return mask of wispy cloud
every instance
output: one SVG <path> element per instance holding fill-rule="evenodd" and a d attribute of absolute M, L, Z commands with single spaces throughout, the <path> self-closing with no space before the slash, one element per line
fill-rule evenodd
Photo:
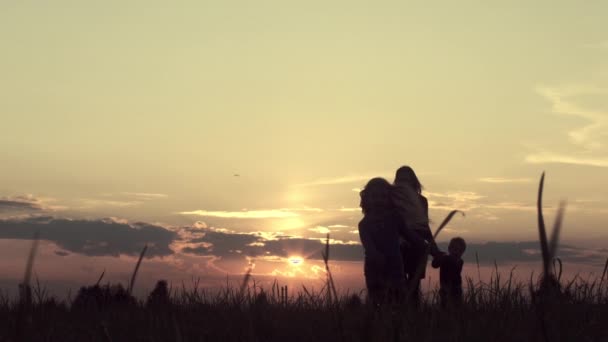
<path fill-rule="evenodd" d="M 550 87 L 537 87 L 536 91 L 551 103 L 553 112 L 560 115 L 565 115 L 577 117 L 587 120 L 588 124 L 571 130 L 568 134 L 572 143 L 590 150 L 602 147 L 601 138 L 606 134 L 606 130 L 608 126 L 608 113 L 601 110 L 596 110 L 584 107 L 576 102 L 576 97 L 581 96 L 603 96 L 608 95 L 608 88 L 599 87 L 590 85 L 574 85 L 560 88 Z"/>
<path fill-rule="evenodd" d="M 432 192 L 427 192 L 425 193 L 429 200 L 429 207 L 433 209 L 444 210 L 452 210 L 456 209 L 465 211 L 474 209 L 480 207 L 479 200 L 486 197 L 475 192 L 467 191 L 453 191 L 444 193 Z"/>
<path fill-rule="evenodd" d="M 608 167 L 608 158 L 596 157 L 598 158 L 590 157 L 583 157 L 571 156 L 563 154 L 554 153 L 546 152 L 541 152 L 526 156 L 525 161 L 529 163 L 535 164 L 554 163 L 566 164 L 579 165 L 599 167 Z"/>
<path fill-rule="evenodd" d="M 337 209 L 337 211 L 344 212 L 357 212 L 361 211 L 361 208 L 359 207 L 344 207 Z"/>
<path fill-rule="evenodd" d="M 296 184 L 293 186 L 298 187 L 310 187 L 332 185 L 348 184 L 357 183 L 364 183 L 375 177 L 385 177 L 390 180 L 389 178 L 393 176 L 396 170 L 391 170 L 374 173 L 371 173 L 363 175 L 359 174 L 353 174 L 341 176 L 331 177 L 327 177 L 321 178 L 307 182 Z M 439 173 L 435 172 L 416 172 L 418 176 L 431 175 L 435 175 Z M 362 189 L 357 187 L 358 188 L 352 188 L 352 191 L 358 192 Z"/>
<path fill-rule="evenodd" d="M 115 256 L 124 255 L 137 255 L 146 243 L 149 247 L 147 257 L 171 255 L 173 252 L 169 246 L 177 236 L 173 231 L 161 226 L 144 223 L 126 223 L 121 220 L 108 219 L 88 220 L 77 220 L 49 217 L 28 217 L 30 218 L 18 219 L 0 220 L 0 239 L 31 239 L 35 232 L 40 232 L 40 239 L 52 241 L 65 251 L 92 256 L 111 255 Z"/>
<path fill-rule="evenodd" d="M 134 197 L 138 199 L 145 200 L 161 199 L 168 198 L 168 195 L 164 194 L 156 193 L 151 193 L 131 192 L 123 192 L 120 194 L 127 196 Z"/>
<path fill-rule="evenodd" d="M 467 191 L 452 191 L 450 192 L 446 192 L 442 193 L 436 192 L 425 192 L 425 195 L 429 198 L 445 198 L 452 199 L 458 201 L 474 201 L 486 197 L 475 192 Z"/>
<path fill-rule="evenodd" d="M 53 203 L 57 201 L 53 198 L 39 197 L 29 194 L 25 195 L 9 196 L 0 197 L 0 212 L 12 212 L 35 211 L 54 211 L 67 209 L 65 208 L 67 207 L 54 204 Z"/>
<path fill-rule="evenodd" d="M 511 178 L 491 177 L 487 177 L 485 178 L 480 178 L 479 181 L 485 183 L 496 183 L 500 184 L 505 183 L 528 183 L 532 182 L 532 179 L 528 178 Z"/>
<path fill-rule="evenodd" d="M 0 199 L 0 210 L 41 210 L 42 208 L 40 204 L 34 201 L 25 200 L 20 198 L 11 197 L 4 197 Z"/>
<path fill-rule="evenodd" d="M 568 133 L 569 141 L 580 150 L 576 153 L 568 153 L 543 150 L 528 154 L 525 158 L 525 162 L 538 164 L 545 163 L 555 163 L 603 167 L 608 167 L 608 157 L 603 149 L 608 135 L 608 111 L 605 99 L 608 94 L 608 88 L 595 85 L 576 84 L 572 85 L 557 87 L 540 86 L 535 89 L 537 93 L 547 100 L 551 105 L 551 109 L 554 114 L 578 118 L 587 122 L 571 129 Z M 580 104 L 594 98 L 596 107 Z M 605 107 L 597 107 L 598 102 Z"/>
<path fill-rule="evenodd" d="M 532 204 L 521 203 L 515 202 L 498 202 L 500 203 L 490 204 L 486 204 L 482 205 L 483 208 L 492 209 L 506 210 L 527 211 L 534 211 L 536 210 L 536 206 Z"/>
<path fill-rule="evenodd" d="M 516 202 L 494 202 L 488 201 L 488 198 L 475 192 L 465 191 L 452 191 L 454 192 L 436 193 L 427 193 L 429 200 L 429 208 L 437 210 L 452 210 L 456 209 L 466 211 L 471 211 L 475 210 L 479 211 L 483 211 L 483 209 L 490 209 L 483 214 L 485 219 L 495 219 L 496 217 L 493 213 L 499 210 L 524 211 L 534 211 L 536 207 L 532 204 Z M 481 215 L 479 212 L 475 215 Z"/>
<path fill-rule="evenodd" d="M 142 204 L 142 201 L 131 200 L 127 200 L 123 201 L 119 200 L 112 200 L 96 199 L 86 198 L 79 201 L 82 203 L 80 209 L 88 209 L 100 207 L 114 207 L 118 208 L 131 207 L 136 206 Z"/>
<path fill-rule="evenodd" d="M 333 225 L 329 225 L 328 228 L 349 228 L 349 226 L 340 224 L 337 224 Z"/>
<path fill-rule="evenodd" d="M 429 200 L 429 208 L 437 210 L 453 210 L 455 209 L 468 211 L 480 207 L 479 200 L 486 197 L 475 192 L 467 191 L 452 191 L 448 192 L 425 192 L 425 194 Z"/>
<path fill-rule="evenodd" d="M 301 213 L 320 213 L 324 211 L 323 209 L 313 207 L 304 206 L 300 207 L 257 210 L 253 210 L 243 209 L 239 211 L 227 211 L 219 210 L 221 211 L 199 210 L 178 212 L 181 215 L 188 215 L 206 217 L 228 218 L 245 219 L 258 219 L 281 218 L 288 218 L 301 216 Z"/>
<path fill-rule="evenodd" d="M 206 256 L 215 256 L 221 258 L 252 258 L 285 262 L 285 258 L 295 254 L 301 256 L 306 259 L 321 260 L 325 242 L 325 238 L 307 238 L 285 235 L 271 235 L 269 239 L 259 233 L 218 232 L 211 229 L 206 229 L 201 236 L 187 241 L 194 246 L 181 249 L 185 253 Z M 501 263 L 539 261 L 539 255 L 529 252 L 538 250 L 538 241 L 527 241 L 523 242 L 505 242 L 469 243 L 465 256 L 466 262 L 473 261 L 478 251 L 480 262 L 485 264 L 497 262 Z M 363 249 L 359 241 L 343 241 L 330 239 L 332 254 L 332 259 L 344 261 L 363 261 Z M 564 245 L 560 249 L 560 256 L 563 260 L 580 262 L 603 263 L 605 254 L 600 251 Z M 452 227 L 445 230 L 452 235 L 457 235 L 470 233 L 465 229 L 456 229 Z M 442 249 L 447 249 L 447 243 L 439 243 Z M 357 230 L 351 233 L 358 234 Z"/>
<path fill-rule="evenodd" d="M 325 210 L 324 209 L 313 207 L 304 206 L 302 207 L 284 208 L 278 209 L 284 211 L 303 212 L 322 212 Z"/>
<path fill-rule="evenodd" d="M 321 234 L 327 234 L 332 232 L 332 230 L 327 227 L 321 226 L 316 226 L 318 227 L 308 229 L 309 231 Z"/>
<path fill-rule="evenodd" d="M 231 211 L 212 211 L 202 210 L 186 211 L 178 213 L 184 215 L 188 215 L 206 217 L 231 218 L 244 219 L 258 219 L 279 218 L 283 218 L 296 217 L 300 215 L 296 212 L 279 209 L 272 210 L 253 210 Z"/>
<path fill-rule="evenodd" d="M 375 177 L 378 177 L 378 174 L 374 175 L 353 175 L 337 177 L 329 178 L 322 178 L 308 182 L 304 183 L 296 184 L 295 187 L 310 187 L 328 185 L 334 185 L 355 183 L 359 183 L 367 181 Z M 389 173 L 381 173 L 381 175 L 387 174 Z"/>

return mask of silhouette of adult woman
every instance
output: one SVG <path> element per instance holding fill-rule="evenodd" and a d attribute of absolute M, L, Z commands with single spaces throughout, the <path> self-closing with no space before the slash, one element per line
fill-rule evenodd
<path fill-rule="evenodd" d="M 420 300 L 420 281 L 425 278 L 427 259 L 426 251 L 429 244 L 431 256 L 437 255 L 439 250 L 434 240 L 429 226 L 428 209 L 428 200 L 422 194 L 422 186 L 413 169 L 408 166 L 403 166 L 397 170 L 391 194 L 392 201 L 401 218 L 405 222 L 406 228 L 406 234 L 402 234 L 401 252 L 403 260 L 404 272 L 407 287 L 412 296 L 409 300 L 415 305 L 418 305 Z"/>
<path fill-rule="evenodd" d="M 382 178 L 373 178 L 367 184 L 364 189 L 360 192 L 361 200 L 360 206 L 364 215 L 358 226 L 360 238 L 365 252 L 364 271 L 368 297 L 373 303 L 380 303 L 386 301 L 390 295 L 393 299 L 403 287 L 404 279 L 403 266 L 399 240 L 400 232 L 404 225 L 390 198 L 392 187 L 389 182 Z"/>

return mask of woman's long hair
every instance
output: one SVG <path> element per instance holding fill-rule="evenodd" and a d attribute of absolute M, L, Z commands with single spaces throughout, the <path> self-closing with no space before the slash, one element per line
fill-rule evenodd
<path fill-rule="evenodd" d="M 392 204 L 390 194 L 392 186 L 386 179 L 378 177 L 370 180 L 365 187 L 360 193 L 361 199 L 360 205 L 364 214 L 367 214 L 375 212 L 383 212 L 389 210 Z"/>
<path fill-rule="evenodd" d="M 411 167 L 407 166 L 401 166 L 396 172 L 395 179 L 395 183 L 399 183 L 403 182 L 408 184 L 420 195 L 422 192 L 422 185 L 416 175 L 414 171 Z"/>

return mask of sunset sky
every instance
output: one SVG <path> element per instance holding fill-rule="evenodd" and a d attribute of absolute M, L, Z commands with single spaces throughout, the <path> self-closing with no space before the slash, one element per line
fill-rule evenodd
<path fill-rule="evenodd" d="M 575 264 L 601 265 L 606 257 L 608 201 L 608 3 L 600 1 L 522 1 L 498 2 L 458 1 L 438 3 L 399 1 L 102 1 L 7 1 L 0 3 L 0 118 L 0 251 L 3 282 L 20 279 L 33 232 L 40 231 L 43 241 L 36 269 L 43 281 L 94 281 L 104 268 L 117 280 L 124 281 L 145 242 L 152 246 L 142 272 L 146 278 L 184 279 L 241 274 L 252 261 L 259 276 L 315 279 L 324 277 L 318 262 L 322 238 L 331 233 L 337 271 L 347 278 L 360 279 L 362 254 L 356 227 L 361 216 L 358 191 L 373 176 L 392 178 L 397 167 L 408 164 L 416 170 L 429 198 L 433 228 L 452 208 L 466 211 L 438 238 L 442 243 L 459 234 L 469 242 L 468 262 L 477 250 L 484 262 L 523 263 L 537 259 L 535 199 L 540 172 L 547 171 L 545 203 L 549 224 L 560 199 L 568 200 L 564 225 L 562 257 Z M 292 256 L 304 257 L 301 265 L 288 262 Z"/>

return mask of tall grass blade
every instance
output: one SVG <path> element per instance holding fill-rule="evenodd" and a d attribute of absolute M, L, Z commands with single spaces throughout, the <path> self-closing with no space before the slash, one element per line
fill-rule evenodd
<path fill-rule="evenodd" d="M 545 172 L 543 172 L 541 176 L 538 192 L 537 207 L 539 238 L 542 256 L 543 262 L 543 268 L 544 276 L 547 277 L 550 273 L 550 256 L 545 226 L 542 210 L 542 199 L 544 186 Z"/>
<path fill-rule="evenodd" d="M 33 239 L 32 246 L 29 253 L 27 261 L 26 266 L 24 277 L 22 285 L 25 287 L 30 288 L 31 276 L 34 262 L 38 247 L 40 234 L 39 232 L 35 232 Z"/>
<path fill-rule="evenodd" d="M 462 216 L 465 216 L 465 213 L 459 210 L 452 210 L 446 217 L 437 229 L 433 236 L 433 239 L 437 239 L 436 238 L 444 227 L 450 222 L 454 215 L 458 213 L 462 214 Z"/>
<path fill-rule="evenodd" d="M 549 256 L 551 259 L 555 258 L 558 246 L 562 223 L 565 210 L 566 202 L 562 201 L 559 206 L 556 217 L 549 245 Z"/>
<path fill-rule="evenodd" d="M 16 335 L 18 341 L 26 340 L 25 336 L 29 330 L 29 325 L 31 324 L 32 316 L 31 310 L 32 308 L 32 297 L 31 278 L 34 260 L 36 255 L 39 242 L 39 232 L 35 232 L 33 239 L 32 246 L 27 260 L 23 282 L 19 286 L 19 304 L 16 317 Z"/>
<path fill-rule="evenodd" d="M 322 255 L 325 265 L 327 276 L 328 290 L 327 288 L 328 294 L 328 299 L 330 303 L 332 300 L 332 294 L 335 300 L 337 300 L 338 299 L 336 290 L 331 272 L 329 266 L 329 232 L 326 237 L 326 243 L 324 251 L 323 250 Z"/>
<path fill-rule="evenodd" d="M 143 258 L 147 250 L 147 243 L 142 250 L 137 263 L 136 265 L 129 284 L 128 291 L 129 294 L 132 294 L 132 292 L 136 278 L 137 274 Z"/>
<path fill-rule="evenodd" d="M 251 275 L 253 267 L 251 262 L 249 265 L 246 273 L 241 284 L 241 286 L 239 292 L 239 298 L 242 299 L 247 288 Z"/>
<path fill-rule="evenodd" d="M 104 269 L 97 282 L 96 281 L 96 286 L 100 286 L 99 285 L 101 282 L 105 274 L 105 271 L 107 270 Z"/>
<path fill-rule="evenodd" d="M 607 257 L 605 264 L 602 275 L 600 281 L 599 285 L 600 289 L 604 281 L 605 278 L 606 280 L 606 276 L 608 272 L 608 259 Z"/>
<path fill-rule="evenodd" d="M 553 259 L 553 263 L 554 273 L 557 277 L 558 283 L 561 279 L 561 278 L 563 270 L 563 264 L 561 259 L 557 257 Z M 556 267 L 559 266 L 559 268 Z"/>
<path fill-rule="evenodd" d="M 478 256 L 478 252 L 476 250 L 475 255 L 476 261 L 478 273 L 478 281 L 480 285 L 481 283 L 481 278 L 480 265 Z"/>

